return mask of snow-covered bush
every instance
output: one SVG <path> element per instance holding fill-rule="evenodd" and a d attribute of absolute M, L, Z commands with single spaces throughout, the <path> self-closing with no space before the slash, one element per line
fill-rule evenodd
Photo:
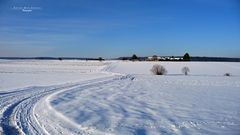
<path fill-rule="evenodd" d="M 182 68 L 182 73 L 185 73 L 183 74 L 188 75 L 188 72 L 190 72 L 190 69 L 189 68 L 185 66 L 185 67 Z"/>
<path fill-rule="evenodd" d="M 163 75 L 167 73 L 167 69 L 166 71 L 165 67 L 161 66 L 163 65 L 156 64 L 154 65 L 153 66 L 151 70 L 151 72 L 155 75 Z"/>

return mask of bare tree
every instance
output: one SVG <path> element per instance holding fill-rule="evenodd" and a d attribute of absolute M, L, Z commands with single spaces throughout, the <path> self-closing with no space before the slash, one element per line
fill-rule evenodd
<path fill-rule="evenodd" d="M 156 64 L 154 65 L 153 66 L 151 70 L 151 72 L 155 75 L 163 75 L 167 73 L 167 69 L 166 71 L 165 67 L 161 66 L 163 65 Z"/>
<path fill-rule="evenodd" d="M 186 75 L 188 75 L 188 72 L 190 72 L 190 69 L 189 68 L 185 66 L 185 67 L 182 68 L 182 72 Z"/>

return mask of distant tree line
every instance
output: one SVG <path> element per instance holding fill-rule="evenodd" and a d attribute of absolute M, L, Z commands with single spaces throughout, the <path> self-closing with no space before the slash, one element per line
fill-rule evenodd
<path fill-rule="evenodd" d="M 191 59 L 190 55 L 187 53 L 186 53 L 181 57 L 176 57 L 172 56 L 170 57 L 159 57 L 156 55 L 151 56 L 153 57 L 139 57 L 135 54 L 134 54 L 130 57 L 122 57 L 118 58 L 121 60 L 125 60 L 138 61 L 190 61 Z"/>

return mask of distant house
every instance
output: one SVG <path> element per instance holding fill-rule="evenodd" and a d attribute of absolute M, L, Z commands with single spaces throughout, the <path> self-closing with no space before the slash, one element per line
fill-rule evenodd
<path fill-rule="evenodd" d="M 178 57 L 171 57 L 170 60 L 173 61 L 178 61 L 183 59 L 179 57 Z"/>
<path fill-rule="evenodd" d="M 146 60 L 151 61 L 158 61 L 162 58 L 156 55 L 154 55 L 146 58 L 148 59 Z"/>
<path fill-rule="evenodd" d="M 146 57 L 148 58 L 145 60 L 149 61 L 178 61 L 183 59 L 180 57 L 170 57 L 164 56 L 166 57 L 162 57 L 154 55 L 152 56 Z"/>

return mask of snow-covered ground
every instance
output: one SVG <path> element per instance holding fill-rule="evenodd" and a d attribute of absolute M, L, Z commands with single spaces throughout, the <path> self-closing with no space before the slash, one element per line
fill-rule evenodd
<path fill-rule="evenodd" d="M 181 69 L 185 66 L 189 67 L 191 76 L 192 75 L 201 76 L 222 76 L 226 73 L 230 73 L 235 76 L 240 76 L 240 63 L 234 62 L 130 62 L 132 61 L 118 62 L 117 61 L 110 65 L 107 70 L 109 70 L 112 72 L 128 74 L 151 74 L 150 70 L 154 64 L 160 64 L 164 66 L 167 70 L 168 71 L 168 75 L 174 75 L 172 76 L 178 75 L 182 75 Z"/>
<path fill-rule="evenodd" d="M 0 63 L 0 91 L 7 90 L 11 90 L 16 89 L 20 87 L 35 86 L 47 86 L 55 84 L 60 84 L 70 82 L 78 82 L 83 80 L 101 77 L 106 74 L 103 74 L 99 72 L 96 71 L 100 70 L 100 68 L 104 66 L 104 63 L 100 63 L 96 61 L 88 61 L 90 62 L 82 61 L 76 61 L 72 60 L 67 61 L 45 60 L 17 60 L 13 61 L 7 60 L 1 60 Z"/>
<path fill-rule="evenodd" d="M 18 60 L 16 61 L 0 61 L 0 133 L 9 134 L 85 134 L 103 135 L 107 134 L 128 135 L 183 134 L 240 134 L 240 63 L 204 62 L 134 62 L 112 61 L 105 62 L 77 61 L 40 61 Z M 156 76 L 151 74 L 150 70 L 152 65 L 159 63 L 165 66 L 169 74 L 162 76 Z M 181 70 L 182 66 L 188 66 L 191 70 L 190 75 L 186 76 L 182 75 Z M 222 76 L 226 73 L 230 73 L 232 77 Z"/>

